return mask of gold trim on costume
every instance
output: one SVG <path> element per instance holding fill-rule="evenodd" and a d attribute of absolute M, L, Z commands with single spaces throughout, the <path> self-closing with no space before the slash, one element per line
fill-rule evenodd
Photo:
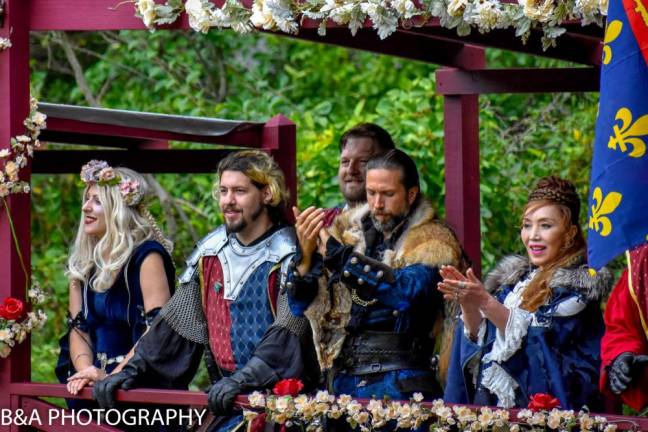
<path fill-rule="evenodd" d="M 626 255 L 628 268 L 628 281 L 629 291 L 632 298 L 638 309 L 639 314 L 642 326 L 647 339 L 648 339 L 648 327 L 642 310 L 639 304 L 638 299 L 633 286 L 632 279 L 632 267 L 631 262 L 630 255 L 629 251 L 626 251 Z"/>

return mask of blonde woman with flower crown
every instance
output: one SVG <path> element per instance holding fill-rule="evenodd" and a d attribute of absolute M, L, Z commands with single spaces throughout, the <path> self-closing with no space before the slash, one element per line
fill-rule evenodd
<path fill-rule="evenodd" d="M 69 282 L 69 305 L 68 334 L 61 339 L 61 354 L 56 372 L 60 381 L 66 383 L 68 391 L 73 394 L 111 373 L 119 371 L 132 355 L 134 346 L 162 307 L 173 293 L 175 272 L 170 254 L 172 245 L 162 234 L 145 204 L 148 186 L 144 178 L 134 171 L 126 168 L 113 168 L 103 161 L 92 160 L 81 169 L 81 180 L 85 183 L 81 219 L 77 235 L 68 260 L 67 275 Z M 70 405 L 80 405 L 69 400 Z"/>

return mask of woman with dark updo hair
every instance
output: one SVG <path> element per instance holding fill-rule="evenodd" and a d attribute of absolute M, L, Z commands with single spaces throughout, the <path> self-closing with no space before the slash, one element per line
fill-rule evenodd
<path fill-rule="evenodd" d="M 578 220 L 580 200 L 572 183 L 554 176 L 541 179 L 530 195 L 522 215 L 520 236 L 527 253 L 526 257 L 517 255 L 505 257 L 488 276 L 483 284 L 469 268 L 465 276 L 452 266 L 446 266 L 440 271 L 444 279 L 438 286 L 445 299 L 459 303 L 461 314 L 454 337 L 447 384 L 444 396 L 445 402 L 495 405 L 505 408 L 526 407 L 531 396 L 537 393 L 546 393 L 558 399 L 563 409 L 579 409 L 584 406 L 594 410 L 601 406 L 597 389 L 600 361 L 600 343 L 604 330 L 600 302 L 611 286 L 611 275 L 604 269 L 593 275 L 586 264 L 586 246 Z"/>

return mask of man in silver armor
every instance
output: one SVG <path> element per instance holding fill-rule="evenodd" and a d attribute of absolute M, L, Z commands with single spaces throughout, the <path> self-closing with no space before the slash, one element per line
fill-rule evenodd
<path fill-rule="evenodd" d="M 284 219 L 287 194 L 283 175 L 274 160 L 264 152 L 252 150 L 231 154 L 220 162 L 218 169 L 218 180 L 213 189 L 213 194 L 223 212 L 225 223 L 200 241 L 187 261 L 187 266 L 179 279 L 179 288 L 147 333 L 140 341 L 133 357 L 120 373 L 109 376 L 95 386 L 94 396 L 102 407 L 114 406 L 114 390 L 145 386 L 151 382 L 166 382 L 170 388 L 186 388 L 195 373 L 203 351 L 212 383 L 208 398 L 210 410 L 219 416 L 211 430 L 231 430 L 242 421 L 241 416 L 229 416 L 236 395 L 268 387 L 284 378 L 301 378 L 308 382 L 307 372 L 317 371 L 309 351 L 308 323 L 290 313 L 285 293 L 281 288 L 288 264 L 296 249 L 295 231 Z"/>

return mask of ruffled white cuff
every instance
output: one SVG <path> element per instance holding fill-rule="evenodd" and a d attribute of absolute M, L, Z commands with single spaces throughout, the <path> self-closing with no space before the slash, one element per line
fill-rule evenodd
<path fill-rule="evenodd" d="M 501 408 L 512 408 L 515 404 L 515 391 L 518 387 L 517 383 L 498 363 L 493 363 L 483 371 L 481 384 L 497 397 L 498 401 L 497 406 Z"/>
<path fill-rule="evenodd" d="M 508 308 L 510 312 L 504 333 L 497 329 L 496 336 L 493 346 L 490 352 L 484 356 L 483 361 L 485 363 L 493 361 L 502 362 L 507 360 L 515 354 L 520 349 L 523 340 L 527 333 L 528 328 L 533 319 L 533 314 L 525 310 L 513 307 L 515 308 Z"/>

